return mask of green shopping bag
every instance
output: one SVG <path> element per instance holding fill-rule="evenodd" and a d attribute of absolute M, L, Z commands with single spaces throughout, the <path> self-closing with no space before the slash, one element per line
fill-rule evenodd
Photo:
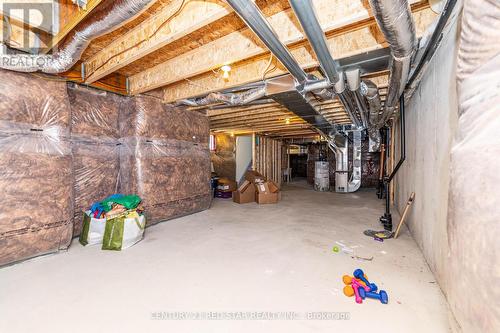
<path fill-rule="evenodd" d="M 100 219 L 94 218 L 90 216 L 90 211 L 83 212 L 84 213 L 82 230 L 79 237 L 79 241 L 83 246 L 101 244 L 103 240 L 104 231 L 105 229 L 106 219 Z"/>
<path fill-rule="evenodd" d="M 104 234 L 102 246 L 102 250 L 112 250 L 119 251 L 127 248 L 139 242 L 143 237 L 146 221 L 145 217 L 142 215 L 137 218 L 127 218 L 125 214 L 120 214 L 115 217 L 107 219 Z"/>

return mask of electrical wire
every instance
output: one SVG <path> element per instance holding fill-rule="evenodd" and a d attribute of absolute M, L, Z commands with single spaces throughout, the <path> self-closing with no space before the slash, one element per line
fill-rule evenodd
<path fill-rule="evenodd" d="M 277 66 L 276 67 L 276 63 L 274 63 L 274 65 L 272 69 L 270 69 L 270 67 L 272 63 L 274 56 L 275 55 L 271 54 L 268 62 L 262 76 L 262 81 L 264 81 L 267 74 L 268 74 L 275 70 Z"/>
<path fill-rule="evenodd" d="M 100 69 L 106 65 L 113 59 L 127 52 L 136 47 L 141 45 L 146 42 L 147 42 L 152 38 L 168 23 L 181 12 L 184 7 L 186 3 L 186 0 L 182 0 L 181 4 L 180 5 L 174 13 L 170 16 L 155 29 L 155 31 L 146 38 L 135 44 L 131 46 L 124 49 L 110 57 L 102 64 L 95 69 L 94 68 L 93 73 L 97 72 Z"/>

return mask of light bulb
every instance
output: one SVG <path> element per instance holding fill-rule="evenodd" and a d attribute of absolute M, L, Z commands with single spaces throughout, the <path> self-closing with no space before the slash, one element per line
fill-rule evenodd
<path fill-rule="evenodd" d="M 231 66 L 229 65 L 225 65 L 220 68 L 223 72 L 223 79 L 227 81 L 229 78 L 229 73 L 231 70 Z"/>

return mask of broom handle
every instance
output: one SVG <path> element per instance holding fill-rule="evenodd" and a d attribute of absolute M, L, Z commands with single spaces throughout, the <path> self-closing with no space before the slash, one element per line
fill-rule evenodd
<path fill-rule="evenodd" d="M 406 219 L 409 209 L 413 202 L 415 197 L 415 194 L 416 193 L 412 192 L 408 200 L 400 221 L 394 235 L 395 240 L 398 237 L 400 230 L 401 227 L 404 223 Z"/>

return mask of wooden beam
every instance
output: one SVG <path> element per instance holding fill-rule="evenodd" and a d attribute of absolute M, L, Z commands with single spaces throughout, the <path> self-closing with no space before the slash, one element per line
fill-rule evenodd
<path fill-rule="evenodd" d="M 273 114 L 274 115 L 279 114 L 287 116 L 294 116 L 296 115 L 292 113 L 286 109 L 282 108 L 276 108 L 278 109 L 260 110 L 245 111 L 235 112 L 230 114 L 226 114 L 217 116 L 210 116 L 211 121 L 212 120 L 216 120 L 229 119 L 236 117 L 259 115 Z"/>
<path fill-rule="evenodd" d="M 298 124 L 303 125 L 308 124 L 300 118 L 298 119 L 290 120 L 288 125 L 284 120 L 280 119 L 256 120 L 258 121 L 238 121 L 216 124 L 210 123 L 210 127 L 215 129 L 216 128 L 234 127 L 241 126 L 248 126 L 255 127 L 273 125 L 281 125 L 285 126 L 290 125 L 294 125 Z"/>
<path fill-rule="evenodd" d="M 253 60 L 239 63 L 234 65 L 229 81 L 224 81 L 220 76 L 210 72 L 191 79 L 188 81 L 180 81 L 174 85 L 167 86 L 163 89 L 164 93 L 164 100 L 169 102 L 188 97 L 195 96 L 252 82 L 260 81 L 268 63 L 268 57 L 264 56 Z M 330 50 L 335 58 L 341 58 L 386 47 L 387 45 L 381 32 L 375 26 L 375 22 L 371 27 L 367 27 L 354 31 L 336 36 L 330 36 L 327 40 Z M 289 48 L 292 54 L 298 62 L 304 69 L 313 68 L 318 66 L 318 62 L 313 56 L 309 45 L 299 44 Z M 432 23 L 432 19 L 437 16 L 429 8 L 415 14 L 418 34 L 420 36 L 424 29 Z M 287 73 L 285 69 L 280 66 L 270 76 L 275 76 Z"/>
<path fill-rule="evenodd" d="M 312 130 L 311 126 L 309 125 L 302 124 L 288 125 L 279 125 L 271 124 L 273 125 L 263 126 L 239 126 L 219 128 L 215 129 L 215 128 L 212 130 L 229 130 L 233 131 L 240 130 L 245 130 L 266 131 L 278 131 L 287 130 L 285 131 L 292 130 Z"/>
<path fill-rule="evenodd" d="M 86 9 L 80 9 L 74 13 L 68 23 L 65 24 L 61 29 L 53 38 L 50 47 L 52 48 L 56 46 L 65 38 L 68 33 L 72 30 L 84 19 L 91 14 L 91 12 L 104 0 L 88 0 L 86 7 Z"/>
<path fill-rule="evenodd" d="M 287 111 L 287 109 L 282 106 L 278 104 L 270 104 L 272 105 L 256 106 L 255 106 L 247 108 L 240 108 L 242 107 L 224 109 L 214 110 L 208 110 L 208 116 L 213 117 L 238 113 L 256 111 L 277 110 L 282 110 Z"/>
<path fill-rule="evenodd" d="M 165 9 L 145 21 L 116 40 L 85 62 L 87 83 L 91 83 L 175 41 L 193 32 L 230 14 L 232 10 L 225 2 L 217 1 L 194 1 L 174 0 Z"/>
<path fill-rule="evenodd" d="M 91 84 L 89 86 L 102 90 L 108 91 L 119 94 L 124 95 L 128 95 L 126 85 L 126 77 L 116 73 L 115 73 L 107 77 Z M 84 84 L 79 71 L 70 70 L 70 71 L 63 73 L 57 75 L 64 78 L 69 81 L 81 84 Z"/>
<path fill-rule="evenodd" d="M 22 50 L 26 52 L 43 50 L 47 49 L 50 44 L 52 37 L 49 33 L 41 29 L 39 29 L 19 20 L 6 16 L 0 12 L 0 41 L 12 48 Z M 26 39 L 26 38 L 28 43 L 26 46 Z M 6 32 L 9 32 L 8 36 Z"/>
<path fill-rule="evenodd" d="M 150 90 L 205 73 L 225 63 L 236 63 L 268 53 L 267 49 L 249 29 L 243 29 L 212 42 L 130 77 L 130 84 L 132 95 Z M 368 28 L 376 23 L 369 11 L 362 2 L 354 2 L 349 6 L 345 6 L 345 0 L 316 0 L 314 4 L 320 21 L 326 33 L 332 37 L 366 28 L 364 35 L 372 35 Z M 304 67 L 318 65 L 299 27 L 300 26 L 291 10 L 287 10 L 271 16 L 267 19 L 285 45 L 296 44 L 295 52 L 306 52 L 308 57 L 298 62 Z M 331 42 L 329 46 L 334 57 L 338 58 L 347 51 Z M 352 52 L 353 46 L 357 46 L 358 40 L 347 39 L 342 42 Z M 419 10 L 428 6 L 427 1 L 418 1 L 414 0 L 415 8 Z M 266 58 L 263 67 L 258 70 L 260 77 L 268 62 Z M 380 44 L 380 31 L 374 44 Z M 299 47 L 300 51 L 297 51 L 297 43 Z M 279 71 L 272 74 L 280 74 Z M 373 47 L 373 42 L 369 44 Z M 210 88 L 208 90 L 218 90 Z M 202 90 L 201 93 L 207 92 Z"/>
<path fill-rule="evenodd" d="M 218 124 L 239 121 L 249 121 L 262 120 L 260 121 L 272 119 L 277 120 L 275 119 L 280 119 L 284 121 L 287 119 L 292 120 L 301 119 L 301 118 L 297 116 L 293 116 L 281 113 L 275 113 L 277 114 L 267 115 L 266 114 L 262 115 L 248 116 L 241 117 L 227 118 L 229 119 L 214 120 L 210 119 L 210 123 L 213 124 Z"/>

